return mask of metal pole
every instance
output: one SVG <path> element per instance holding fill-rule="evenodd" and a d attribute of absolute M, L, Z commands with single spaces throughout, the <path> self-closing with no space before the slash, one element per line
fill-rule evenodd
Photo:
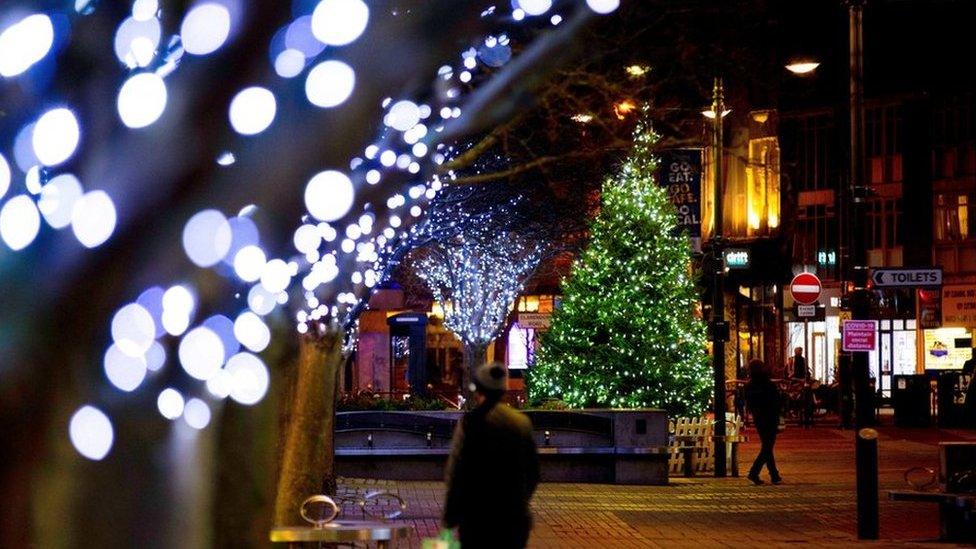
<path fill-rule="evenodd" d="M 847 0 L 849 15 L 850 80 L 850 186 L 851 214 L 849 218 L 851 260 L 848 278 L 855 285 L 851 298 L 851 319 L 867 319 L 870 314 L 870 295 L 867 289 L 868 273 L 865 241 L 862 229 L 867 191 L 865 184 L 864 155 L 865 151 L 864 128 L 863 71 L 863 9 L 866 0 Z M 878 539 L 878 507 L 877 442 L 872 430 L 863 428 L 873 423 L 873 398 L 868 381 L 869 360 L 868 352 L 854 352 L 852 359 L 855 400 L 855 426 L 858 432 L 855 445 L 858 539 Z"/>
<path fill-rule="evenodd" d="M 725 477 L 727 473 L 726 448 L 726 413 L 725 338 L 728 332 L 724 317 L 724 264 L 722 252 L 723 224 L 723 128 L 723 113 L 725 109 L 721 77 L 714 79 L 712 110 L 715 116 L 713 120 L 714 170 L 714 221 L 712 241 L 713 263 L 712 313 L 714 396 L 714 453 L 715 463 L 714 472 L 716 477 Z"/>

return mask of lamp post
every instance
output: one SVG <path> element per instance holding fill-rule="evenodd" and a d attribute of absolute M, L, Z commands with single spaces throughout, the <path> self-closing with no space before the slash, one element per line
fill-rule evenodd
<path fill-rule="evenodd" d="M 713 271 L 711 335 L 713 344 L 714 410 L 714 472 L 716 477 L 725 477 L 727 473 L 726 452 L 726 410 L 725 341 L 728 335 L 728 328 L 724 318 L 724 295 L 723 291 L 724 265 L 722 250 L 723 244 L 723 166 L 723 119 L 726 113 L 723 95 L 723 87 L 721 78 L 715 78 L 713 87 L 712 120 L 712 134 L 714 151 L 713 170 L 714 175 L 713 196 L 714 222 L 712 235 Z"/>

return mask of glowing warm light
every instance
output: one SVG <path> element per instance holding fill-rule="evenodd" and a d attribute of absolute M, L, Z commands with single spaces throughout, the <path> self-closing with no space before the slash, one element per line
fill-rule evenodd
<path fill-rule="evenodd" d="M 165 388 L 159 395 L 157 399 L 157 406 L 160 413 L 163 417 L 170 420 L 174 420 L 178 418 L 183 414 L 185 403 L 182 394 L 173 388 Z"/>
<path fill-rule="evenodd" d="M 314 105 L 325 108 L 330 108 L 341 104 L 349 98 L 355 86 L 355 74 L 352 68 L 340 61 L 328 60 L 317 65 L 310 70 L 305 83 L 305 90 L 308 100 Z"/>
<path fill-rule="evenodd" d="M 46 166 L 52 166 L 60 164 L 72 156 L 78 145 L 80 138 L 80 128 L 74 114 L 67 108 L 55 108 L 44 113 L 35 124 L 32 137 L 32 145 L 34 153 L 39 161 Z"/>
<path fill-rule="evenodd" d="M 340 46 L 348 44 L 356 40 L 363 32 L 368 24 L 369 10 L 366 4 L 360 0 L 321 0 L 312 13 L 311 26 L 314 36 L 324 44 L 335 46 Z"/>
<path fill-rule="evenodd" d="M 256 353 L 264 350 L 270 342 L 270 331 L 266 324 L 253 312 L 247 311 L 240 314 L 234 322 L 234 335 L 242 345 L 251 351 Z"/>
<path fill-rule="evenodd" d="M 343 217 L 353 205 L 354 197 L 354 190 L 350 179 L 344 173 L 333 170 L 327 170 L 319 173 L 312 177 L 306 187 L 304 196 L 306 207 L 311 214 L 316 218 L 323 221 L 334 221 Z"/>
<path fill-rule="evenodd" d="M 183 417 L 185 422 L 191 427 L 198 430 L 205 428 L 209 423 L 211 419 L 211 411 L 208 405 L 203 401 L 197 398 L 190 398 L 184 406 Z"/>
<path fill-rule="evenodd" d="M 42 14 L 32 14 L 9 26 L 0 33 L 0 76 L 7 77 L 17 76 L 45 57 L 52 47 L 54 39 L 54 29 L 49 16 Z"/>
<path fill-rule="evenodd" d="M 6 202 L 0 210 L 0 238 L 14 251 L 20 250 L 28 246 L 37 236 L 40 226 L 40 216 L 34 202 L 26 195 L 17 195 Z"/>
<path fill-rule="evenodd" d="M 266 263 L 266 257 L 264 252 L 260 247 L 251 245 L 243 248 L 234 256 L 233 265 L 235 273 L 240 279 L 246 282 L 253 282 L 259 279 Z"/>
<path fill-rule="evenodd" d="M 809 61 L 802 61 L 786 65 L 787 70 L 798 75 L 805 75 L 813 72 L 819 67 L 820 63 Z"/>
<path fill-rule="evenodd" d="M 195 55 L 207 55 L 217 50 L 225 43 L 229 36 L 231 28 L 231 21 L 230 14 L 225 6 L 214 3 L 205 3 L 192 8 L 186 15 L 181 25 L 180 32 L 184 49 L 187 53 Z"/>
<path fill-rule="evenodd" d="M 236 95 L 232 101 L 229 110 L 229 116 L 231 124 L 235 131 L 243 135 L 254 135 L 262 132 L 269 127 L 275 118 L 276 110 L 276 102 L 274 94 L 270 91 L 261 87 L 251 87 L 243 90 Z"/>
<path fill-rule="evenodd" d="M 614 108 L 614 112 L 618 119 L 622 120 L 636 109 L 636 106 L 634 102 L 628 99 L 615 103 Z"/>
<path fill-rule="evenodd" d="M 159 20 L 152 16 L 143 20 L 139 20 L 133 17 L 128 18 L 119 25 L 114 38 L 114 52 L 119 61 L 129 68 L 144 67 L 150 63 L 159 45 L 162 34 L 162 28 Z"/>
<path fill-rule="evenodd" d="M 77 200 L 72 212 L 71 223 L 73 233 L 81 244 L 89 249 L 99 246 L 110 238 L 114 231 L 117 219 L 115 207 L 110 197 L 103 191 L 93 191 L 85 194 Z"/>
<path fill-rule="evenodd" d="M 230 225 L 222 213 L 216 210 L 210 209 L 199 212 L 189 219 L 184 228 L 182 239 L 184 249 L 189 259 L 199 267 L 210 267 L 221 261 L 227 254 L 230 248 L 233 234 Z"/>
<path fill-rule="evenodd" d="M 114 316 L 111 323 L 111 333 L 116 346 L 125 354 L 131 357 L 143 357 L 154 342 L 156 331 L 155 323 L 151 315 L 145 308 L 138 304 L 132 303 L 121 308 Z"/>
<path fill-rule="evenodd" d="M 120 89 L 117 100 L 117 108 L 120 118 L 124 125 L 131 128 L 142 128 L 153 124 L 164 112 L 167 102 L 167 89 L 161 77 L 154 73 L 147 72 L 136 74 L 127 79 Z"/>
<path fill-rule="evenodd" d="M 518 7 L 527 15 L 534 16 L 545 14 L 552 6 L 552 0 L 517 0 Z"/>
<path fill-rule="evenodd" d="M 384 119 L 385 124 L 399 131 L 404 132 L 412 128 L 418 124 L 420 120 L 420 111 L 418 106 L 411 101 L 403 100 L 393 104 L 388 113 Z"/>
<path fill-rule="evenodd" d="M 601 14 L 607 14 L 616 10 L 619 6 L 621 0 L 586 0 L 588 7 L 595 12 Z"/>
<path fill-rule="evenodd" d="M 205 381 L 214 375 L 220 368 L 224 361 L 224 349 L 220 337 L 207 327 L 197 327 L 186 333 L 181 339 L 178 350 L 178 356 L 183 369 L 193 378 Z"/>
<path fill-rule="evenodd" d="M 581 113 L 571 116 L 571 119 L 579 123 L 585 124 L 591 122 L 594 115 Z"/>
<path fill-rule="evenodd" d="M 106 376 L 110 383 L 120 390 L 126 392 L 133 391 L 140 386 L 147 374 L 147 366 L 144 356 L 133 357 L 126 354 L 114 343 L 109 347 L 104 356 L 103 365 Z"/>
<path fill-rule="evenodd" d="M 247 405 L 253 405 L 259 402 L 266 394 L 269 384 L 269 373 L 264 363 L 256 356 L 250 353 L 243 352 L 235 355 L 227 362 L 225 369 L 231 378 L 230 397 L 237 402 Z"/>
<path fill-rule="evenodd" d="M 71 223 L 72 213 L 75 205 L 84 193 L 81 183 L 76 177 L 70 174 L 61 174 L 51 179 L 47 184 L 42 187 L 38 204 L 38 208 L 49 225 L 57 230 L 66 227 Z"/>
<path fill-rule="evenodd" d="M 643 76 L 650 71 L 650 67 L 635 64 L 629 66 L 625 69 L 628 75 L 632 77 L 638 77 Z"/>
<path fill-rule="evenodd" d="M 704 110 L 701 114 L 705 117 L 709 119 L 715 119 L 715 112 L 710 109 L 708 110 Z M 731 112 L 730 108 L 722 111 L 722 118 L 724 118 Z"/>
<path fill-rule="evenodd" d="M 274 62 L 275 73 L 284 78 L 291 78 L 300 74 L 305 67 L 305 56 L 301 51 L 294 49 L 285 49 L 276 56 Z"/>
<path fill-rule="evenodd" d="M 78 453 L 87 458 L 96 461 L 102 460 L 109 452 L 112 446 L 114 438 L 114 432 L 111 421 L 101 410 L 89 405 L 81 406 L 73 415 L 69 423 L 69 437 L 72 444 Z"/>

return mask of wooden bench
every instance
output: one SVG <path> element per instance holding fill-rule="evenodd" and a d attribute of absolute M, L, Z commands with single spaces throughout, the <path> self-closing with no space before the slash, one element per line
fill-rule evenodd
<path fill-rule="evenodd" d="M 929 492 L 914 490 L 892 490 L 887 493 L 890 501 L 906 501 L 939 503 L 940 540 L 944 541 L 976 543 L 976 493 L 963 494 L 959 493 Z"/>

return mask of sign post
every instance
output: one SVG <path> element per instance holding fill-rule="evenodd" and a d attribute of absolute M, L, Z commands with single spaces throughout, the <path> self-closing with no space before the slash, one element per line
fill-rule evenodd
<path fill-rule="evenodd" d="M 816 304 L 822 292 L 822 285 L 820 279 L 814 274 L 805 272 L 796 275 L 791 282 L 790 287 L 790 293 L 797 305 L 797 315 L 803 318 L 804 328 L 803 332 L 804 340 L 803 344 L 804 352 L 809 358 L 808 346 L 809 330 L 808 326 L 810 317 L 815 316 L 816 312 Z"/>

